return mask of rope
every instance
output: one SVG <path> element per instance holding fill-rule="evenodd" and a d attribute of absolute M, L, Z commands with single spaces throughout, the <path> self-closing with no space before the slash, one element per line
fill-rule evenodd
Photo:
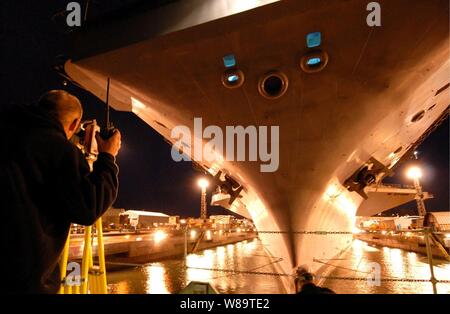
<path fill-rule="evenodd" d="M 294 277 L 293 275 L 281 273 L 266 272 L 262 272 L 247 270 L 239 270 L 227 269 L 211 268 L 195 267 L 187 266 L 186 268 L 192 269 L 203 270 L 221 272 L 237 274 L 259 275 L 276 276 L 281 276 Z M 267 266 L 273 263 L 269 263 L 269 264 L 263 266 Z"/>
<path fill-rule="evenodd" d="M 279 258 L 263 265 L 258 266 L 251 269 L 247 270 L 249 272 L 253 272 L 259 269 L 266 267 L 270 265 L 272 265 L 281 261 L 283 261 L 283 258 Z M 228 275 L 223 275 L 225 276 L 217 276 L 210 279 L 216 279 L 221 278 L 226 276 Z M 234 273 L 230 275 L 233 276 L 238 274 L 240 273 Z"/>
<path fill-rule="evenodd" d="M 284 277 L 290 277 L 295 278 L 295 275 L 293 275 L 282 273 L 263 272 L 253 271 L 226 269 L 213 268 L 193 267 L 187 266 L 186 268 L 202 270 L 221 272 L 238 274 L 259 275 L 273 276 Z M 380 278 L 380 281 L 385 282 L 431 282 L 431 279 L 406 278 Z M 337 276 L 319 276 L 321 279 L 336 280 L 364 281 L 366 281 L 371 278 L 361 277 Z M 450 280 L 436 280 L 436 283 L 443 283 L 450 284 Z"/>
<path fill-rule="evenodd" d="M 350 231 L 257 231 L 258 234 L 314 234 L 318 235 L 337 234 L 348 234 L 350 235 L 354 233 Z"/>
<path fill-rule="evenodd" d="M 254 231 L 258 234 L 302 234 L 325 235 L 329 235 L 327 234 L 334 235 L 338 234 L 347 235 L 352 235 L 355 234 L 351 231 L 323 231 L 319 230 L 315 231 L 302 230 L 298 231 L 287 231 L 281 230 L 277 231 L 273 230 L 268 230 L 264 231 Z M 424 233 L 427 231 L 423 229 L 411 229 L 413 230 L 408 230 L 394 231 L 396 235 L 401 235 L 407 233 Z M 444 235 L 448 234 L 448 232 L 444 232 L 430 231 L 430 233 L 437 235 Z M 373 233 L 377 233 L 380 231 L 376 231 Z"/>
<path fill-rule="evenodd" d="M 430 279 L 426 279 L 406 278 L 380 278 L 379 280 L 383 282 L 431 282 L 431 280 Z M 343 280 L 360 281 L 364 281 L 368 280 L 368 278 L 360 277 L 354 277 L 328 276 L 319 277 L 321 278 L 331 280 Z M 444 283 L 449 284 L 450 280 L 436 280 L 436 283 Z"/>
<path fill-rule="evenodd" d="M 322 261 L 317 259 L 313 259 L 313 262 L 315 262 L 330 266 L 334 266 L 332 267 L 348 270 L 354 272 L 358 272 L 366 274 L 370 274 L 370 272 L 368 272 L 357 270 L 354 269 L 341 266 L 332 264 L 327 262 Z"/>

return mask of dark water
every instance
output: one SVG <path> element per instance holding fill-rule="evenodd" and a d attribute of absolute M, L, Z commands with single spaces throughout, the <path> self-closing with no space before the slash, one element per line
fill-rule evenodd
<path fill-rule="evenodd" d="M 276 276 L 247 274 L 226 273 L 221 271 L 185 268 L 183 259 L 173 259 L 119 271 L 108 273 L 108 285 L 110 293 L 176 293 L 192 281 L 210 282 L 220 293 L 284 293 L 280 279 Z M 367 278 L 374 262 L 379 264 L 381 278 L 399 278 L 430 279 L 430 272 L 426 256 L 397 249 L 372 247 L 356 239 L 350 249 L 338 259 L 316 261 L 321 264 L 327 263 L 337 267 L 327 276 L 340 277 Z M 276 261 L 268 256 L 259 240 L 255 239 L 212 249 L 188 255 L 187 266 L 194 267 L 216 269 L 241 270 L 272 273 L 276 272 L 273 266 Z M 380 282 L 379 286 L 371 284 L 366 280 L 327 280 L 322 283 L 337 293 L 393 293 L 397 294 L 418 293 L 433 293 L 432 286 L 430 282 Z M 434 267 L 436 279 L 450 279 L 450 264 L 439 260 L 435 260 Z M 450 284 L 437 284 L 438 293 L 446 294 L 450 293 Z"/>

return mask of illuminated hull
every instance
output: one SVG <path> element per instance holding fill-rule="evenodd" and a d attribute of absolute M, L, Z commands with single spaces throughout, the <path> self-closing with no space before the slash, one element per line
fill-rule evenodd
<path fill-rule="evenodd" d="M 252 218 L 260 231 L 280 231 L 284 233 L 260 233 L 261 237 L 271 255 L 284 258 L 278 265 L 281 272 L 291 274 L 296 266 L 307 264 L 315 271 L 324 265 L 317 261 L 334 257 L 350 244 L 352 235 L 302 235 L 291 231 L 351 231 L 357 210 L 364 199 L 359 193 L 347 189 L 342 183 L 372 157 L 389 169 L 393 168 L 398 161 L 442 115 L 448 108 L 449 91 L 445 87 L 449 80 L 448 1 L 382 1 L 382 27 L 369 27 L 366 23 L 366 1 L 292 1 L 278 2 L 216 20 L 201 20 L 202 24 L 162 29 L 152 30 L 146 39 L 134 36 L 149 31 L 148 19 L 143 18 L 132 25 L 114 27 L 114 39 L 107 28 L 94 31 L 78 39 L 78 47 L 106 44 L 105 53 L 81 52 L 78 57 L 65 63 L 65 69 L 70 77 L 101 98 L 105 98 L 106 76 L 112 79 L 110 99 L 112 106 L 119 110 L 132 111 L 172 143 L 171 130 L 178 125 L 193 127 L 193 117 L 202 117 L 204 125 L 216 125 L 224 128 L 230 125 L 280 125 L 279 152 L 280 159 L 278 171 L 271 173 L 261 173 L 259 162 L 200 162 L 201 166 L 214 175 L 218 170 L 225 171 L 244 187 L 241 197 L 234 201 L 230 210 Z M 328 65 L 319 73 L 305 73 L 299 66 L 300 58 L 308 52 L 305 43 L 305 35 L 316 30 L 322 33 L 321 49 L 329 55 Z M 290 84 L 286 93 L 278 99 L 268 99 L 259 94 L 257 86 L 261 76 L 272 70 L 278 70 L 285 74 Z M 221 58 L 230 52 L 236 56 L 238 68 L 245 74 L 245 82 L 240 88 L 226 89 L 220 80 L 225 69 Z M 134 44 L 116 44 L 128 34 L 133 38 Z M 287 291 L 293 292 L 293 281 L 285 276 L 284 283 Z"/>

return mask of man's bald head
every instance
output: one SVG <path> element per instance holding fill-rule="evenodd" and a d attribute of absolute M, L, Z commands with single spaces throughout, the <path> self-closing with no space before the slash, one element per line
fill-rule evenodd
<path fill-rule="evenodd" d="M 65 131 L 68 139 L 72 136 L 76 131 L 80 123 L 83 112 L 81 104 L 78 98 L 63 90 L 52 90 L 42 95 L 37 105 L 46 111 L 55 118 L 60 121 Z"/>

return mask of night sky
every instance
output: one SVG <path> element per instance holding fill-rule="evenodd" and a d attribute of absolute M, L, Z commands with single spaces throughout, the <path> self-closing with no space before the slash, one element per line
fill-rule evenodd
<path fill-rule="evenodd" d="M 79 97 L 84 106 L 86 119 L 97 118 L 101 123 L 104 104 L 94 96 L 75 87 L 62 85 L 62 80 L 52 68 L 57 56 L 67 54 L 67 35 L 64 31 L 64 27 L 58 27 L 58 18 L 52 19 L 53 14 L 64 9 L 68 1 L 47 1 L 52 4 L 42 4 L 46 1 L 5 1 L 0 2 L 0 54 L 1 106 L 31 103 L 35 102 L 41 94 L 50 89 L 66 89 Z M 170 157 L 170 147 L 159 134 L 132 113 L 112 112 L 112 120 L 122 133 L 122 149 L 118 158 L 120 169 L 120 192 L 115 207 L 162 211 L 169 214 L 198 215 L 200 203 L 200 194 L 195 181 L 201 174 L 193 169 L 191 163 L 186 162 L 176 163 Z M 435 199 L 426 203 L 429 210 L 449 210 L 449 124 L 447 119 L 419 148 L 419 157 L 425 171 L 423 181 L 424 190 L 435 194 Z M 394 178 L 389 178 L 389 182 L 409 183 L 405 177 L 406 161 L 396 172 Z M 100 11 L 102 1 L 92 1 L 92 15 Z M 210 214 L 225 212 L 218 208 L 210 208 Z M 411 203 L 401 208 L 415 209 L 415 204 Z M 124 1 L 107 1 L 116 4 Z"/>

